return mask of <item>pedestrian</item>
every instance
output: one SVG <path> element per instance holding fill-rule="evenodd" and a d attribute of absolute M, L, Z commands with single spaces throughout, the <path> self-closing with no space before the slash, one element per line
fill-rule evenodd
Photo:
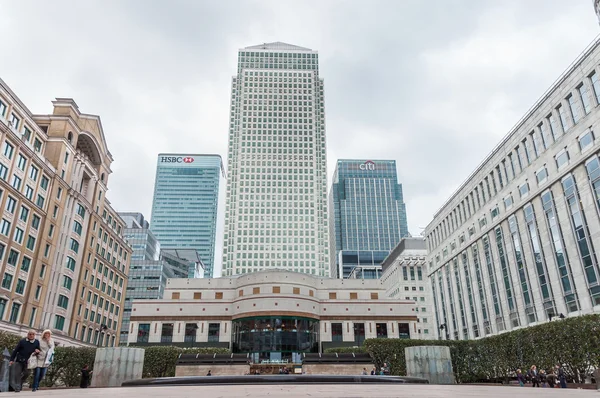
<path fill-rule="evenodd" d="M 521 369 L 517 369 L 517 379 L 521 387 L 524 387 L 525 381 L 526 383 L 525 377 L 522 373 Z"/>
<path fill-rule="evenodd" d="M 548 372 L 548 373 L 546 377 L 548 384 L 549 388 L 555 388 L 556 382 L 556 375 L 552 369 Z"/>
<path fill-rule="evenodd" d="M 536 365 L 532 365 L 529 371 L 529 376 L 532 382 L 532 387 L 540 387 L 540 380 Z"/>
<path fill-rule="evenodd" d="M 211 370 L 209 370 L 206 376 L 212 376 Z"/>
<path fill-rule="evenodd" d="M 558 378 L 558 381 L 560 385 L 560 388 L 567 388 L 566 375 L 563 366 L 562 366 L 559 364 L 556 365 L 556 370 Z"/>
<path fill-rule="evenodd" d="M 80 388 L 88 388 L 88 387 L 90 383 L 90 378 L 93 372 L 89 370 L 89 366 L 85 364 L 81 371 L 81 375 Z"/>
<path fill-rule="evenodd" d="M 387 363 L 385 361 L 384 364 L 382 368 L 384 376 L 385 375 L 389 375 L 390 373 L 390 369 Z"/>
<path fill-rule="evenodd" d="M 366 368 L 363 368 L 362 375 L 368 375 L 368 373 Z"/>
<path fill-rule="evenodd" d="M 34 380 L 32 388 L 33 393 L 39 389 L 39 385 L 41 381 L 45 376 L 47 370 L 53 360 L 54 350 L 55 346 L 54 342 L 52 338 L 52 334 L 50 330 L 43 330 L 42 337 L 40 343 L 40 351 L 37 357 L 36 363 L 36 367 L 34 370 Z"/>
<path fill-rule="evenodd" d="M 376 369 L 374 366 L 371 371 L 371 375 L 376 375 Z"/>
<path fill-rule="evenodd" d="M 28 369 L 28 362 L 32 355 L 37 355 L 40 351 L 40 344 L 36 338 L 36 331 L 30 330 L 25 338 L 21 339 L 11 354 L 9 365 L 10 365 L 10 385 L 15 392 L 20 392 L 22 388 L 22 384 L 26 381 L 30 374 L 30 369 Z"/>
<path fill-rule="evenodd" d="M 541 382 L 541 386 L 545 388 L 547 383 L 547 375 L 544 369 L 541 369 L 539 373 L 540 381 Z"/>

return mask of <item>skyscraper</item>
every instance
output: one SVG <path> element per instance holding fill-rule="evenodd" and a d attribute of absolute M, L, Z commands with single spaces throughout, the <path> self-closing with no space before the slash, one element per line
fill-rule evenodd
<path fill-rule="evenodd" d="M 200 255 L 201 259 L 205 266 L 205 277 L 212 277 L 215 253 L 215 245 L 219 186 L 220 176 L 225 175 L 220 155 L 166 154 L 159 154 L 158 159 L 151 222 L 150 228 L 160 243 L 162 249 L 195 249 Z M 194 277 L 191 269 L 189 277 Z"/>
<path fill-rule="evenodd" d="M 323 80 L 319 77 L 317 52 L 309 49 L 277 42 L 244 48 L 239 51 L 237 76 L 232 80 L 231 115 L 229 134 L 227 196 L 223 257 L 223 275 L 227 276 L 273 268 L 279 268 L 322 276 L 329 276 L 329 244 L 326 188 L 327 182 L 325 136 L 325 117 L 323 91 Z"/>
<path fill-rule="evenodd" d="M 403 198 L 402 185 L 398 183 L 395 160 L 338 160 L 330 195 L 332 248 L 331 273 L 332 277 L 347 278 L 354 269 L 361 271 L 358 277 L 371 278 L 379 278 L 381 271 L 381 264 L 390 252 L 408 233 L 405 204 Z"/>

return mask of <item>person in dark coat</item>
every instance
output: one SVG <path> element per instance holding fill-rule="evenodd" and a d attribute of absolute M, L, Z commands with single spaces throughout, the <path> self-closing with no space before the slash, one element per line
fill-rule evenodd
<path fill-rule="evenodd" d="M 539 373 L 539 377 L 541 385 L 541 386 L 545 388 L 546 387 L 547 379 L 547 375 L 544 369 L 541 369 Z"/>
<path fill-rule="evenodd" d="M 212 376 L 211 370 L 209 370 L 206 376 Z"/>
<path fill-rule="evenodd" d="M 517 379 L 519 383 L 519 384 L 522 388 L 526 382 L 525 376 L 523 374 L 521 370 L 522 369 L 517 369 L 516 373 L 517 375 Z"/>
<path fill-rule="evenodd" d="M 81 388 L 88 388 L 88 387 L 90 383 L 90 378 L 93 372 L 94 371 L 90 371 L 88 365 L 86 365 L 82 368 L 81 373 L 80 389 Z"/>
<path fill-rule="evenodd" d="M 556 382 L 557 377 L 553 370 L 550 370 L 547 375 L 546 377 L 548 384 L 549 387 L 551 388 L 555 388 Z"/>
<path fill-rule="evenodd" d="M 557 364 L 556 367 L 556 372 L 558 377 L 558 381 L 560 385 L 561 388 L 567 388 L 566 375 L 564 369 L 561 365 Z"/>
<path fill-rule="evenodd" d="M 28 360 L 33 354 L 37 355 L 40 351 L 40 342 L 35 337 L 37 333 L 31 329 L 28 333 L 26 338 L 21 339 L 11 354 L 9 365 L 10 365 L 10 385 L 15 392 L 20 392 L 22 388 L 22 384 L 27 380 L 30 374 L 30 370 L 28 368 Z"/>
<path fill-rule="evenodd" d="M 532 387 L 540 387 L 540 380 L 539 373 L 538 373 L 536 365 L 532 365 L 529 371 L 529 377 L 532 383 Z"/>

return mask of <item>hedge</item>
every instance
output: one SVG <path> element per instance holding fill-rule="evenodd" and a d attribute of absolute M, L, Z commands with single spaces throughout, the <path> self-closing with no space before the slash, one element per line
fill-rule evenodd
<path fill-rule="evenodd" d="M 383 362 L 389 362 L 391 374 L 406 375 L 406 366 L 404 348 L 412 346 L 429 346 L 433 345 L 450 346 L 454 372 L 458 383 L 492 381 L 506 381 L 514 376 L 516 369 L 529 369 L 534 363 L 540 369 L 551 370 L 556 363 L 563 364 L 569 381 L 583 382 L 593 369 L 600 366 L 600 315 L 586 315 L 547 323 L 477 340 L 466 340 L 462 341 L 448 340 L 369 339 L 365 341 L 364 348 L 372 356 L 377 367 L 382 366 Z"/>
<path fill-rule="evenodd" d="M 183 348 L 171 346 L 159 346 L 147 347 L 146 345 L 145 350 L 143 374 L 143 378 L 170 377 L 175 376 L 175 368 L 177 359 L 180 354 L 225 354 L 230 352 L 227 348 L 213 348 L 209 347 L 191 348 Z"/>

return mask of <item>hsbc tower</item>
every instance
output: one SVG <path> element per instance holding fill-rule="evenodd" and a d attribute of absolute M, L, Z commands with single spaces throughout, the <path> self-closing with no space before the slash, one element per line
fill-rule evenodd
<path fill-rule="evenodd" d="M 189 260 L 202 262 L 204 267 L 204 275 L 195 275 L 195 269 L 190 269 L 188 277 L 195 277 L 199 276 L 212 277 L 215 257 L 215 245 L 217 224 L 219 191 L 220 179 L 225 175 L 221 157 L 217 155 L 183 154 L 169 154 L 158 154 L 156 176 L 150 229 L 154 233 L 160 244 L 161 250 L 176 250 L 181 249 L 185 253 L 194 253 L 195 258 L 189 258 Z"/>

